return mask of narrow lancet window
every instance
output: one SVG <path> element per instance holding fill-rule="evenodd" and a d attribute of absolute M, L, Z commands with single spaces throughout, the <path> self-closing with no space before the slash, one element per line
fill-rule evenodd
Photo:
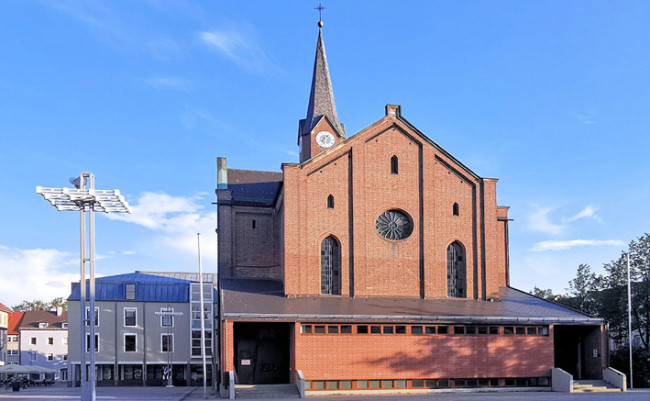
<path fill-rule="evenodd" d="M 455 216 L 459 216 L 459 207 L 458 203 L 454 203 L 453 206 L 453 215 Z"/>
<path fill-rule="evenodd" d="M 449 245 L 447 252 L 448 252 L 448 296 L 450 297 L 467 298 L 466 287 L 466 275 L 465 254 L 464 247 L 457 241 Z"/>
<path fill-rule="evenodd" d="M 395 154 L 391 159 L 391 174 L 398 174 L 398 158 Z"/>
<path fill-rule="evenodd" d="M 321 247 L 321 294 L 328 295 L 341 295 L 341 267 L 340 246 L 337 240 L 334 237 L 330 236 L 323 240 Z"/>
<path fill-rule="evenodd" d="M 327 199 L 327 206 L 329 209 L 333 209 L 334 207 L 334 199 L 333 195 L 330 194 Z"/>

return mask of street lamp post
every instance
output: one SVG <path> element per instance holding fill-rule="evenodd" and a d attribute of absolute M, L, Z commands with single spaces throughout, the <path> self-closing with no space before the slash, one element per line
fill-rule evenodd
<path fill-rule="evenodd" d="M 95 310 L 94 239 L 94 212 L 115 213 L 131 213 L 128 204 L 117 190 L 94 190 L 94 174 L 82 172 L 79 177 L 69 180 L 76 188 L 52 188 L 36 187 L 36 192 L 41 195 L 59 211 L 80 211 L 80 335 L 81 352 L 80 357 L 80 374 L 82 401 L 95 401 L 96 397 L 95 346 Z M 85 326 L 87 322 L 90 328 L 89 339 L 90 363 L 88 374 L 86 374 L 86 355 Z M 86 262 L 89 267 L 89 312 L 87 317 L 85 313 L 86 287 Z M 88 245 L 86 245 L 86 224 L 85 215 L 88 211 Z M 88 250 L 88 257 L 86 257 L 86 246 Z M 86 375 L 88 379 L 86 384 Z"/>
<path fill-rule="evenodd" d="M 167 327 L 167 354 L 168 358 L 167 375 L 167 387 L 173 387 L 173 373 L 172 358 L 174 343 L 172 340 L 173 317 L 183 315 L 183 312 L 174 312 L 172 308 L 168 305 L 167 309 L 159 312 L 155 312 L 156 315 L 160 315 L 162 320 L 166 323 Z"/>

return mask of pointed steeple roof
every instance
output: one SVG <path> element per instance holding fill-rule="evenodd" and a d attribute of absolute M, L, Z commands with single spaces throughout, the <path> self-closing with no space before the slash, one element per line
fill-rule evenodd
<path fill-rule="evenodd" d="M 328 66 L 322 34 L 322 23 L 319 23 L 319 33 L 314 64 L 313 75 L 310 96 L 306 118 L 301 120 L 300 133 L 302 135 L 308 134 L 313 128 L 322 116 L 326 116 L 331 123 L 341 136 L 345 137 L 345 133 L 343 125 L 338 120 Z"/>

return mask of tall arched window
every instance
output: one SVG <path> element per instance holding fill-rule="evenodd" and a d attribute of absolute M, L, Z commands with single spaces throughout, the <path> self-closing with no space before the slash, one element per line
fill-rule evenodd
<path fill-rule="evenodd" d="M 458 203 L 454 203 L 453 206 L 453 215 L 458 216 L 459 214 L 459 207 Z"/>
<path fill-rule="evenodd" d="M 447 252 L 448 256 L 448 296 L 450 297 L 467 298 L 466 283 L 466 275 L 465 252 L 464 247 L 457 241 L 449 245 Z"/>
<path fill-rule="evenodd" d="M 398 174 L 398 157 L 395 155 L 391 157 L 391 173 L 394 174 Z"/>
<path fill-rule="evenodd" d="M 327 206 L 328 208 L 333 209 L 334 207 L 334 199 L 333 195 L 330 194 L 327 199 Z"/>
<path fill-rule="evenodd" d="M 328 295 L 341 295 L 341 265 L 340 246 L 337 240 L 333 237 L 329 236 L 322 241 L 321 248 L 321 294 Z"/>

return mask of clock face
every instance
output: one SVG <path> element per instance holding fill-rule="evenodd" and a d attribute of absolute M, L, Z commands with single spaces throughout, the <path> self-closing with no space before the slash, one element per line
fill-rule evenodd
<path fill-rule="evenodd" d="M 334 135 L 329 132 L 325 131 L 320 131 L 316 136 L 316 141 L 319 146 L 325 148 L 329 148 L 334 145 L 335 141 L 335 139 Z"/>

